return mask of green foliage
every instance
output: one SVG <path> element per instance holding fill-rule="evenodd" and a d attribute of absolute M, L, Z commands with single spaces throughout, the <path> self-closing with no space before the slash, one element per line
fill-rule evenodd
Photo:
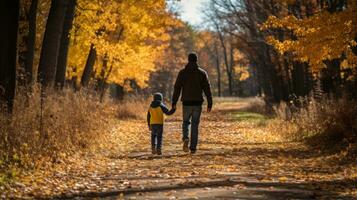
<path fill-rule="evenodd" d="M 257 123 L 261 124 L 266 122 L 268 119 L 268 117 L 264 115 L 257 113 L 251 112 L 239 111 L 241 112 L 236 112 L 232 114 L 232 118 L 235 120 L 245 122 L 243 121 Z"/>

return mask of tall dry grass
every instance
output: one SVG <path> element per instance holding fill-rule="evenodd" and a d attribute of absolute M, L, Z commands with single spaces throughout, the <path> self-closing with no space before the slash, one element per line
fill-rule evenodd
<path fill-rule="evenodd" d="M 268 111 L 267 106 L 263 99 L 258 97 L 253 97 L 255 98 L 250 98 L 248 102 L 248 105 L 244 107 L 244 111 L 249 112 L 257 113 L 260 114 L 264 114 L 268 115 L 269 114 Z"/>
<path fill-rule="evenodd" d="M 124 101 L 116 102 L 106 95 L 103 102 L 99 102 L 100 97 L 91 90 L 84 89 L 75 93 L 72 89 L 65 89 L 62 91 L 48 90 L 43 96 L 42 101 L 39 87 L 35 86 L 30 94 L 20 91 L 17 94 L 14 109 L 12 115 L 10 116 L 4 112 L 0 112 L 0 180 L 1 178 L 1 172 L 10 166 L 15 166 L 21 168 L 30 168 L 47 163 L 53 163 L 62 160 L 69 155 L 76 152 L 94 150 L 104 148 L 111 148 L 108 139 L 120 138 L 121 133 L 112 130 L 117 130 L 121 120 L 146 120 L 146 115 L 151 99 L 140 96 L 127 96 Z M 117 141 L 116 145 L 126 145 L 125 142 Z"/>
<path fill-rule="evenodd" d="M 106 118 L 113 112 L 112 107 L 106 103 L 99 103 L 98 98 L 94 95 L 90 95 L 85 92 L 74 92 L 68 88 L 63 91 L 47 91 L 41 103 L 40 93 L 38 87 L 35 87 L 30 95 L 20 92 L 17 93 L 13 114 L 10 116 L 1 111 L 0 116 L 0 169 L 10 165 L 14 164 L 20 167 L 33 167 L 41 161 L 55 161 L 60 157 L 75 151 L 83 149 L 88 149 L 100 142 L 101 135 L 105 134 L 106 125 Z"/>
<path fill-rule="evenodd" d="M 127 119 L 132 119 L 145 120 L 146 118 L 147 113 L 151 100 L 151 98 L 147 98 L 142 96 L 129 96 L 122 101 L 118 103 L 116 111 L 116 116 L 117 118 L 126 120 Z"/>
<path fill-rule="evenodd" d="M 337 145 L 346 145 L 355 144 L 357 141 L 357 102 L 354 100 L 348 100 L 347 98 L 337 99 L 331 99 L 325 98 L 319 101 L 303 99 L 298 105 L 306 105 L 301 107 L 289 106 L 285 103 L 282 103 L 274 109 L 278 118 L 283 122 L 279 125 L 282 132 L 288 138 L 295 140 L 304 140 L 309 144 L 315 146 L 327 147 L 331 148 Z"/>

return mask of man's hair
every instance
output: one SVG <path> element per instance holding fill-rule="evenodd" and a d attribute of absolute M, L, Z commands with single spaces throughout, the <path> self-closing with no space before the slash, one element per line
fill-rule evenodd
<path fill-rule="evenodd" d="M 188 56 L 188 61 L 191 62 L 197 62 L 198 58 L 196 53 L 190 53 Z"/>

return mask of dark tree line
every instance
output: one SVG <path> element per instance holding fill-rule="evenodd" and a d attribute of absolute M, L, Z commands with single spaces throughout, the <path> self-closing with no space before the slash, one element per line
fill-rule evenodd
<path fill-rule="evenodd" d="M 211 0 L 208 15 L 211 21 L 213 30 L 217 32 L 217 37 L 222 41 L 222 35 L 226 34 L 233 38 L 233 43 L 235 48 L 244 53 L 248 60 L 251 68 L 251 75 L 255 76 L 258 83 L 260 93 L 264 94 L 266 99 L 271 102 L 289 101 L 292 97 L 307 96 L 312 94 L 318 96 L 324 93 L 336 96 L 341 96 L 343 91 L 353 95 L 357 83 L 352 83 L 352 87 L 350 87 L 351 83 L 344 82 L 340 74 L 341 70 L 341 60 L 337 59 L 325 62 L 327 67 L 321 72 L 319 77 L 314 77 L 310 66 L 306 63 L 297 61 L 293 59 L 293 55 L 289 53 L 280 56 L 274 47 L 268 44 L 265 38 L 269 35 L 273 35 L 282 40 L 285 38 L 294 39 L 294 36 L 289 32 L 281 30 L 261 30 L 260 25 L 264 23 L 271 15 L 279 17 L 284 13 L 294 16 L 299 19 L 306 18 L 324 10 L 331 12 L 339 12 L 346 8 L 348 4 L 348 0 L 317 0 L 301 1 L 297 0 L 293 3 L 287 6 L 276 0 Z M 227 53 L 224 49 L 223 54 Z M 223 62 L 227 63 L 226 58 Z"/>
<path fill-rule="evenodd" d="M 37 23 L 36 19 L 39 1 L 37 0 L 32 0 L 28 12 L 23 14 L 25 20 L 28 24 L 28 28 L 24 43 L 25 48 L 25 52 L 21 52 L 24 61 L 18 64 L 17 57 L 19 53 L 18 46 L 19 21 L 20 9 L 20 1 L 16 0 L 5 0 L 1 2 L 1 15 L 0 19 L 4 29 L 0 33 L 1 46 L 0 47 L 0 98 L 1 104 L 6 103 L 7 110 L 11 113 L 16 89 L 16 84 L 17 76 L 21 76 L 19 83 L 26 88 L 30 88 L 33 82 L 34 59 L 36 39 Z M 62 89 L 65 80 L 69 43 L 69 39 L 70 31 L 72 27 L 75 14 L 76 0 L 52 0 L 45 30 L 38 69 L 37 80 L 44 88 L 57 86 Z M 23 70 L 18 70 L 18 65 Z"/>
<path fill-rule="evenodd" d="M 8 112 L 12 112 L 13 103 L 15 94 L 16 80 L 16 74 L 17 52 L 17 36 L 19 21 L 19 0 L 5 0 L 0 2 L 0 21 L 2 25 L 3 29 L 0 33 L 0 103 L 6 103 Z"/>

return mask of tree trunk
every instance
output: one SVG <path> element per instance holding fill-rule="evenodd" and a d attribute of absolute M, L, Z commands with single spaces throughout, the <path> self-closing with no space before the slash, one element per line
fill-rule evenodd
<path fill-rule="evenodd" d="M 96 51 L 93 44 L 91 44 L 90 49 L 86 62 L 85 66 L 81 79 L 81 85 L 82 87 L 86 87 L 88 85 L 90 78 L 91 74 L 92 74 L 96 58 Z"/>
<path fill-rule="evenodd" d="M 229 70 L 228 68 L 229 72 L 229 76 L 230 76 L 229 78 L 230 92 L 231 90 L 230 95 L 233 95 L 233 92 L 234 88 L 233 88 L 235 83 L 234 78 L 234 67 L 235 63 L 234 62 L 234 48 L 232 42 L 230 44 L 230 49 L 229 51 L 230 55 Z"/>
<path fill-rule="evenodd" d="M 2 30 L 0 33 L 0 82 L 0 103 L 4 102 L 7 106 L 7 110 L 10 114 L 12 112 L 15 93 L 16 79 L 17 48 L 18 23 L 19 15 L 19 0 L 1 0 L 0 7 L 0 21 L 2 26 Z"/>
<path fill-rule="evenodd" d="M 67 62 L 69 45 L 70 41 L 70 31 L 72 28 L 74 18 L 75 14 L 76 0 L 69 0 L 69 3 L 67 8 L 63 25 L 63 31 L 61 37 L 60 47 L 59 49 L 57 66 L 56 73 L 56 79 L 55 81 L 57 86 L 62 89 L 64 85 L 65 81 Z"/>
<path fill-rule="evenodd" d="M 51 6 L 46 26 L 42 47 L 40 60 L 38 72 L 38 81 L 45 87 L 52 86 L 54 82 L 55 78 L 57 63 L 60 44 L 63 26 L 68 0 L 51 0 Z"/>
<path fill-rule="evenodd" d="M 33 79 L 33 64 L 35 51 L 36 37 L 36 28 L 37 30 L 36 23 L 37 19 L 36 18 L 37 14 L 38 0 L 32 0 L 29 13 L 29 17 L 28 21 L 29 25 L 29 30 L 27 42 L 27 47 L 25 65 L 25 81 L 27 86 L 32 84 Z"/>
<path fill-rule="evenodd" d="M 108 64 L 108 59 L 106 54 L 103 60 L 103 64 L 100 75 L 98 85 L 98 89 L 100 92 L 100 102 L 103 102 L 107 85 L 106 82 L 106 80 L 109 75 L 112 68 L 112 66 L 111 66 L 107 76 L 106 73 L 106 72 Z"/>
<path fill-rule="evenodd" d="M 116 100 L 121 101 L 124 99 L 124 88 L 123 86 L 118 84 L 114 84 L 114 89 L 113 94 L 114 92 L 113 96 L 114 96 Z"/>
<path fill-rule="evenodd" d="M 216 56 L 216 63 L 217 79 L 217 85 L 218 93 L 218 97 L 221 97 L 221 78 L 220 65 L 220 61 L 218 56 Z"/>
<path fill-rule="evenodd" d="M 223 33 L 218 33 L 220 42 L 222 47 L 223 56 L 224 58 L 224 63 L 226 67 L 226 72 L 228 80 L 229 92 L 230 97 L 232 94 L 232 77 L 231 77 L 229 64 L 227 52 L 227 48 L 224 42 L 224 38 L 222 34 Z M 218 31 L 220 31 L 219 28 L 218 29 L 217 27 Z"/>
<path fill-rule="evenodd" d="M 216 63 L 217 79 L 217 85 L 218 93 L 218 97 L 221 97 L 221 78 L 220 61 L 218 47 L 216 41 L 214 44 L 214 55 L 211 56 L 215 56 Z"/>

